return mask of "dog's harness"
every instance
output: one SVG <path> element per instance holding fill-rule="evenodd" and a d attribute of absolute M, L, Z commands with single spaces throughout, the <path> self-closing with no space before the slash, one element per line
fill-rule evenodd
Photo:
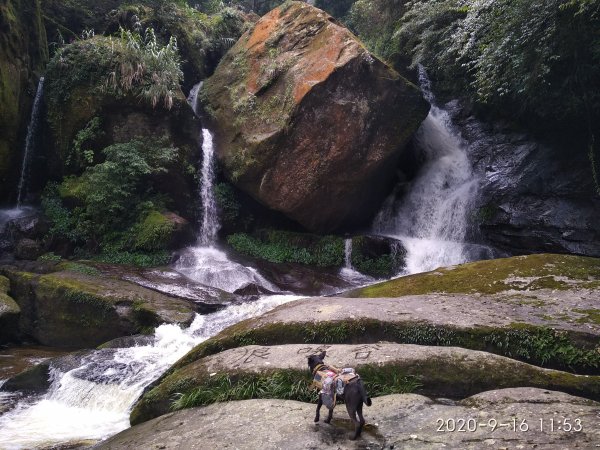
<path fill-rule="evenodd" d="M 345 388 L 349 383 L 358 381 L 360 379 L 359 375 L 354 372 L 354 369 L 343 369 L 341 370 L 333 366 L 320 363 L 313 370 L 313 377 L 312 386 L 319 390 L 323 394 L 332 396 L 333 405 L 335 405 L 336 397 L 338 393 L 341 394 Z M 339 391 L 339 381 L 341 381 L 342 392 Z"/>

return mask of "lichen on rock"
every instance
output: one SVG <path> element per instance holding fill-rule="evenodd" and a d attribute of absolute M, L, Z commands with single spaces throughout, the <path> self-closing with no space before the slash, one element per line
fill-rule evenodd
<path fill-rule="evenodd" d="M 367 51 L 358 39 L 323 11 L 302 2 L 288 2 L 265 15 L 252 29 L 245 33 L 223 59 L 214 74 L 205 84 L 201 93 L 206 113 L 214 119 L 218 157 L 231 181 L 263 204 L 292 218 L 311 231 L 326 232 L 367 220 L 380 203 L 393 176 L 397 160 L 403 148 L 426 115 L 428 107 L 417 88 Z"/>

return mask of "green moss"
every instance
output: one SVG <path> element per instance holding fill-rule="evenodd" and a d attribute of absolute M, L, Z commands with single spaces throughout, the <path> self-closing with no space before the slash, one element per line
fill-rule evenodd
<path fill-rule="evenodd" d="M 58 193 L 61 199 L 65 201 L 77 204 L 78 202 L 79 204 L 84 200 L 85 194 L 85 189 L 88 182 L 87 178 L 80 176 L 82 177 L 68 176 L 70 177 L 65 177 L 58 187 Z"/>
<path fill-rule="evenodd" d="M 139 250 L 154 251 L 163 250 L 168 246 L 172 238 L 172 234 L 175 229 L 174 223 L 161 213 L 157 211 L 150 211 L 143 220 L 142 222 L 134 227 L 133 234 L 136 238 L 132 249 Z"/>
<path fill-rule="evenodd" d="M 0 293 L 7 293 L 10 287 L 10 283 L 9 279 L 4 276 L 0 275 Z"/>
<path fill-rule="evenodd" d="M 403 277 L 346 293 L 349 297 L 395 297 L 433 293 L 472 293 L 493 294 L 509 290 L 559 289 L 564 290 L 572 288 L 573 283 L 582 288 L 594 288 L 600 286 L 600 259 L 569 255 L 540 254 L 475 262 L 449 268 L 441 268 L 431 272 Z"/>
<path fill-rule="evenodd" d="M 91 276 L 98 276 L 102 273 L 94 267 L 89 266 L 84 264 L 72 262 L 65 262 L 67 263 L 62 263 L 57 266 L 57 269 L 66 271 L 78 273 Z"/>

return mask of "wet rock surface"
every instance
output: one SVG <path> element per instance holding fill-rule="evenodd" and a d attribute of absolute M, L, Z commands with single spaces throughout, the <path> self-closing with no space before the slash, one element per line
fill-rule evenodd
<path fill-rule="evenodd" d="M 510 253 L 549 252 L 573 253 L 591 256 L 600 256 L 600 198 L 595 191 L 592 172 L 588 156 L 585 152 L 567 151 L 563 148 L 574 143 L 562 143 L 553 148 L 537 141 L 523 133 L 514 132 L 501 124 L 486 124 L 469 115 L 460 103 L 454 102 L 447 105 L 456 125 L 468 144 L 468 153 L 481 180 L 480 196 L 478 204 L 480 228 L 483 237 L 495 246 Z"/>
<path fill-rule="evenodd" d="M 91 266 L 99 270 L 104 275 L 120 279 L 157 292 L 172 297 L 193 302 L 196 311 L 202 313 L 209 313 L 223 308 L 232 301 L 237 300 L 236 296 L 224 291 L 195 282 L 182 274 L 166 267 L 156 268 L 139 268 L 131 266 L 116 265 L 101 263 L 90 263 Z"/>
<path fill-rule="evenodd" d="M 0 344 L 2 344 L 18 338 L 18 326 L 19 316 L 21 311 L 19 305 L 7 294 L 10 285 L 8 278 L 0 275 Z M 2 377 L 0 374 L 0 380 Z"/>
<path fill-rule="evenodd" d="M 543 448 L 547 449 L 592 448 L 600 438 L 600 430 L 597 425 L 600 404 L 558 392 L 532 388 L 516 388 L 485 392 L 458 402 L 439 401 L 415 394 L 391 395 L 373 399 L 373 406 L 364 410 L 366 425 L 361 438 L 354 442 L 349 440 L 351 425 L 344 408 L 338 406 L 331 424 L 313 423 L 315 405 L 287 400 L 252 400 L 224 403 L 170 413 L 127 430 L 98 445 L 99 449 L 149 448 L 186 448 L 190 449 L 219 448 L 282 448 L 291 449 L 322 448 L 350 449 L 381 448 L 426 449 L 449 448 L 473 449 L 490 448 Z M 459 425 L 468 431 L 458 432 Z"/>
<path fill-rule="evenodd" d="M 205 83 L 200 96 L 206 100 L 205 109 L 214 121 L 218 156 L 229 179 L 238 187 L 266 206 L 282 213 L 312 231 L 327 232 L 348 225 L 367 222 L 376 211 L 393 179 L 395 165 L 404 147 L 427 113 L 428 107 L 417 88 L 365 49 L 358 39 L 326 13 L 303 2 L 292 2 L 272 10 L 239 40 L 222 60 L 214 75 Z M 315 130 L 326 130 L 315 145 Z"/>

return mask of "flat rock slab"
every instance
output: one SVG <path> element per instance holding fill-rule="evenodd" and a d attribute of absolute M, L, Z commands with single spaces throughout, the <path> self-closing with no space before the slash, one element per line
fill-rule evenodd
<path fill-rule="evenodd" d="M 543 290 L 527 292 L 507 292 L 495 295 L 463 294 L 446 295 L 440 294 L 409 296 L 398 298 L 344 298 L 338 297 L 322 298 L 314 298 L 293 302 L 279 307 L 251 321 L 254 327 L 277 322 L 328 322 L 363 319 L 372 319 L 383 322 L 425 322 L 429 324 L 462 328 L 495 327 L 505 327 L 517 323 L 530 324 L 536 326 L 546 326 L 600 337 L 600 324 L 588 319 L 589 315 L 586 311 L 598 311 L 598 300 L 600 296 L 600 289 L 584 289 L 575 291 L 561 291 Z"/>
<path fill-rule="evenodd" d="M 286 400 L 250 400 L 217 404 L 168 414 L 124 431 L 99 445 L 97 449 L 199 449 L 216 448 L 265 449 L 321 449 L 325 448 L 346 449 L 433 449 L 444 448 L 467 449 L 497 449 L 534 448 L 555 449 L 592 448 L 600 442 L 600 404 L 558 392 L 529 388 L 519 388 L 485 392 L 456 403 L 436 401 L 416 394 L 392 395 L 375 398 L 372 407 L 364 409 L 367 424 L 361 438 L 356 441 L 349 441 L 350 422 L 344 408 L 337 408 L 331 425 L 312 422 L 316 405 Z M 565 421 L 571 425 L 571 431 L 565 431 Z M 457 431 L 464 421 L 465 432 Z"/>
<path fill-rule="evenodd" d="M 357 369 L 369 391 L 370 379 L 364 373 L 378 373 L 379 380 L 389 376 L 405 377 L 417 383 L 417 392 L 429 395 L 457 398 L 461 398 L 492 389 L 515 387 L 534 387 L 558 390 L 588 398 L 600 400 L 600 376 L 579 375 L 542 368 L 494 354 L 455 347 L 442 347 L 384 343 L 349 345 L 313 345 L 307 344 L 272 346 L 247 346 L 228 350 L 199 360 L 174 371 L 163 379 L 136 404 L 130 420 L 135 424 L 169 412 L 172 400 L 178 394 L 186 394 L 198 389 L 204 389 L 215 375 L 227 374 L 239 380 L 257 373 L 267 374 L 282 370 L 296 370 L 299 383 L 310 380 L 306 356 L 326 350 L 328 355 L 324 361 L 338 367 L 352 367 Z"/>

